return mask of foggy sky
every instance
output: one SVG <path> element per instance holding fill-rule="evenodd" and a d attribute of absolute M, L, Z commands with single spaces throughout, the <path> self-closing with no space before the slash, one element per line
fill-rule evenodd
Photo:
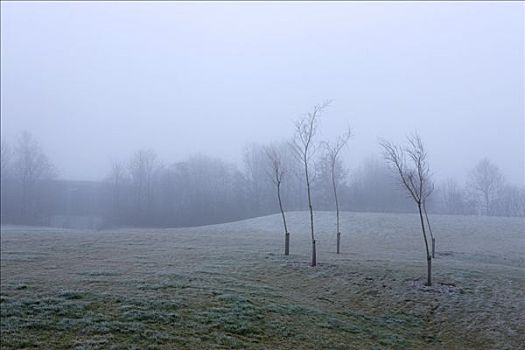
<path fill-rule="evenodd" d="M 243 146 L 251 142 L 278 141 L 293 135 L 293 120 L 327 98 L 334 101 L 321 120 L 321 139 L 332 138 L 349 124 L 355 133 L 345 153 L 345 163 L 352 168 L 372 154 L 379 155 L 378 136 L 400 142 L 406 134 L 418 129 L 428 149 L 432 170 L 438 180 L 454 176 L 461 181 L 478 160 L 486 155 L 499 166 L 509 181 L 524 185 L 524 4 L 520 2 L 496 3 L 400 3 L 386 2 L 364 3 L 173 3 L 1 2 L 1 104 L 2 137 L 12 144 L 21 129 L 32 132 L 58 168 L 60 177 L 70 179 L 101 179 L 108 172 L 111 159 L 124 159 L 140 148 L 153 148 L 162 160 L 170 163 L 183 160 L 187 155 L 202 153 L 241 163 Z"/>

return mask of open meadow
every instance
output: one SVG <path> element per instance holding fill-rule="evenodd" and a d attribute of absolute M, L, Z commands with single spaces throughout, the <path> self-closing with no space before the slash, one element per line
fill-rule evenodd
<path fill-rule="evenodd" d="M 283 256 L 283 236 L 279 214 L 232 223 L 192 228 L 168 229 L 120 229 L 100 231 L 82 231 L 46 228 L 3 226 L 1 234 L 1 349 L 376 349 L 522 349 L 525 343 L 525 219 L 519 218 L 432 215 L 431 219 L 437 242 L 437 253 L 433 263 L 434 286 L 424 287 L 426 264 L 423 240 L 417 215 L 401 214 L 342 213 L 342 254 L 335 255 L 335 213 L 316 212 L 318 267 L 309 267 L 310 247 L 307 212 L 288 213 L 291 236 L 291 256 Z"/>

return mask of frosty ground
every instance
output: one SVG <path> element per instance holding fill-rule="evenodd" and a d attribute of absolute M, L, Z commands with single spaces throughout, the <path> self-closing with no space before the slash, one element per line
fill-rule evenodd
<path fill-rule="evenodd" d="M 283 236 L 278 215 L 213 226 L 175 229 L 123 229 L 97 232 L 25 227 L 1 227 L 1 349 L 47 348 L 68 349 L 211 349 L 216 348 L 271 349 L 520 349 L 525 343 L 525 257 L 525 219 L 487 217 L 431 216 L 437 243 L 437 256 L 433 262 L 434 287 L 424 287 L 426 266 L 423 240 L 417 215 L 346 213 L 342 215 L 342 254 L 335 255 L 335 213 L 317 212 L 316 217 L 319 267 L 309 267 L 310 248 L 307 213 L 289 213 L 291 237 L 291 256 L 283 256 Z"/>

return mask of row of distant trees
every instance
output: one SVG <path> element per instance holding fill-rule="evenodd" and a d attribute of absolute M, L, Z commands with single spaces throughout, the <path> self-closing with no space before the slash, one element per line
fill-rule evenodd
<path fill-rule="evenodd" d="M 58 178 L 56 169 L 30 132 L 23 132 L 12 145 L 2 140 L 1 157 L 1 207 L 2 223 L 48 225 L 74 225 L 79 222 L 89 226 L 188 226 L 223 222 L 280 212 L 276 193 L 275 180 L 269 150 L 278 151 L 280 162 L 286 165 L 286 180 L 280 184 L 280 195 L 287 211 L 308 209 L 307 191 L 304 179 L 304 164 L 297 160 L 297 156 L 289 142 L 266 145 L 253 144 L 244 148 L 242 167 L 203 155 L 192 156 L 180 162 L 168 163 L 161 161 L 153 150 L 139 150 L 126 159 L 112 162 L 106 179 L 96 182 L 63 180 Z M 399 186 L 399 180 L 395 178 L 382 159 L 368 158 L 350 174 L 344 157 L 333 157 L 326 146 L 311 159 L 309 179 L 311 187 L 311 198 L 316 210 L 335 210 L 334 187 L 337 187 L 338 206 L 345 211 L 396 212 L 414 212 L 413 204 Z M 476 164 L 469 174 L 467 183 L 462 186 L 451 180 L 437 186 L 428 203 L 429 211 L 447 214 L 525 216 L 525 190 L 506 182 L 498 167 L 486 158 Z"/>
<path fill-rule="evenodd" d="M 48 214 L 45 201 L 48 194 L 44 188 L 47 187 L 45 183 L 56 176 L 55 167 L 41 148 L 36 140 L 29 132 L 26 131 L 21 133 L 14 148 L 11 148 L 3 139 L 1 145 L 1 197 L 2 223 L 14 223 L 37 224 L 41 223 L 41 218 Z"/>
<path fill-rule="evenodd" d="M 467 182 L 463 187 L 453 180 L 449 180 L 440 186 L 440 200 L 435 209 L 442 213 L 451 214 L 475 214 L 493 216 L 525 216 L 525 188 L 521 188 L 507 182 L 497 166 L 487 158 L 483 158 L 469 171 Z"/>

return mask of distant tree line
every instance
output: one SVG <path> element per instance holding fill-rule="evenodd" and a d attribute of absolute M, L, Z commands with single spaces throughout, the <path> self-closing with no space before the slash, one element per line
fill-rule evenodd
<path fill-rule="evenodd" d="M 218 223 L 281 212 L 276 195 L 276 179 L 272 169 L 272 157 L 267 156 L 270 148 L 277 149 L 279 162 L 286 170 L 285 181 L 279 184 L 279 194 L 286 211 L 308 210 L 307 188 L 304 179 L 304 163 L 297 162 L 297 154 L 287 141 L 271 145 L 251 144 L 244 149 L 241 167 L 204 155 L 191 156 L 181 162 L 169 163 L 161 161 L 153 150 L 139 150 L 125 160 L 114 161 L 109 168 L 107 177 L 100 181 L 71 181 L 59 179 L 55 168 L 31 133 L 23 132 L 12 145 L 2 140 L 1 153 L 1 224 L 45 225 L 96 228 L 123 226 L 143 226 L 176 227 Z M 334 183 L 337 189 L 337 205 L 344 211 L 388 212 L 416 212 L 410 198 L 398 187 L 399 182 L 382 159 L 368 158 L 350 174 L 342 157 L 333 157 L 333 153 L 319 151 L 310 162 L 309 177 L 311 188 L 311 199 L 315 204 L 315 210 L 335 210 Z M 484 158 L 471 169 L 467 183 L 463 186 L 452 180 L 437 185 L 427 204 L 430 212 L 448 214 L 516 216 L 525 216 L 525 189 L 507 183 L 496 165 Z"/>
<path fill-rule="evenodd" d="M 487 158 L 483 158 L 469 172 L 466 184 L 461 187 L 455 180 L 451 179 L 441 184 L 438 195 L 438 200 L 434 209 L 439 213 L 452 214 L 499 216 L 525 216 L 525 188 L 521 188 L 507 182 L 497 166 Z"/>

